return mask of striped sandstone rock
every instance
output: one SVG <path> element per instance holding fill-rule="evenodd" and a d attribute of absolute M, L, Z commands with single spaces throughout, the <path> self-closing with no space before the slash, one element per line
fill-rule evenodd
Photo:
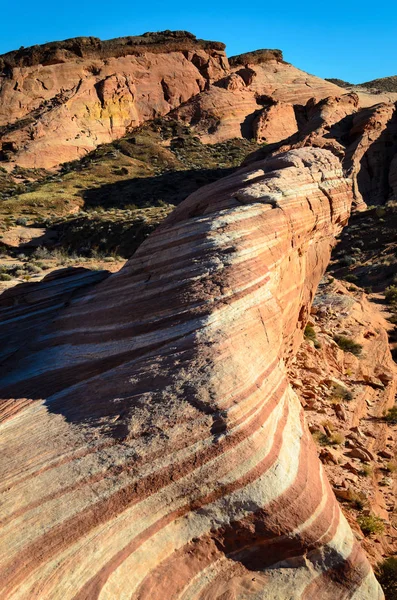
<path fill-rule="evenodd" d="M 9 600 L 94 600 L 332 599 L 379 600 L 384 597 L 366 559 L 339 508 L 320 463 L 298 399 L 287 381 L 286 369 L 298 347 L 315 290 L 327 264 L 334 239 L 348 218 L 352 199 L 351 182 L 343 177 L 338 159 L 326 150 L 303 148 L 252 165 L 189 196 L 145 242 L 122 270 L 69 299 L 56 316 L 42 305 L 42 326 L 30 340 L 21 340 L 13 355 L 3 362 L 1 392 L 7 417 L 1 427 L 1 490 L 0 597 Z M 15 328 L 21 323 L 21 312 L 15 314 Z M 14 317 L 8 306 L 8 321 Z"/>

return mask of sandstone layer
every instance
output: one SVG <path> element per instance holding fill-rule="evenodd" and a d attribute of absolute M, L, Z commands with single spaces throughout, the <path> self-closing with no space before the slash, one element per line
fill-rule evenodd
<path fill-rule="evenodd" d="M 186 31 L 166 31 L 104 41 L 94 38 L 77 38 L 22 49 L 0 56 L 0 159 L 9 170 L 14 166 L 50 168 L 81 157 L 101 144 L 113 141 L 145 122 L 168 113 L 191 127 L 204 143 L 214 143 L 236 138 L 253 138 L 266 143 L 280 142 L 300 129 L 299 116 L 308 101 L 316 103 L 326 97 L 340 97 L 347 90 L 331 82 L 309 74 L 284 61 L 281 50 L 257 50 L 226 59 L 224 43 L 199 40 Z M 397 101 L 397 94 L 376 94 L 360 88 L 356 92 L 359 107 L 368 107 L 381 102 Z"/>
<path fill-rule="evenodd" d="M 355 204 L 359 209 L 367 204 L 381 204 L 397 198 L 397 112 L 395 103 L 380 103 L 367 108 L 360 108 L 360 99 L 356 93 L 350 93 L 339 96 L 331 96 L 318 101 L 312 98 L 302 107 L 287 105 L 271 107 L 278 110 L 279 120 L 263 121 L 262 134 L 270 143 L 253 154 L 246 162 L 254 162 L 260 158 L 286 151 L 289 149 L 310 146 L 328 149 L 341 159 L 346 173 L 352 177 Z M 287 126 L 291 121 L 291 108 L 294 108 L 297 126 L 289 125 L 290 134 L 275 140 L 272 136 L 273 131 L 280 133 L 280 121 Z"/>
<path fill-rule="evenodd" d="M 146 241 L 121 271 L 73 297 L 57 313 L 31 302 L 31 311 L 42 322 L 29 341 L 17 340 L 13 355 L 2 363 L 3 423 L 1 427 L 2 492 L 1 569 L 2 598 L 12 599 L 188 599 L 261 598 L 380 600 L 383 596 L 364 555 L 340 509 L 320 463 L 298 399 L 287 381 L 287 370 L 300 343 L 314 293 L 327 263 L 336 236 L 348 219 L 352 199 L 351 184 L 344 178 L 338 159 L 324 149 L 299 149 L 246 167 L 231 176 L 199 190 L 182 203 Z M 6 332 L 26 322 L 30 310 L 15 305 L 7 307 Z"/>
<path fill-rule="evenodd" d="M 0 56 L 0 157 L 22 166 L 47 168 L 78 158 L 102 143 L 109 142 L 124 135 L 127 129 L 135 127 L 147 120 L 163 115 L 206 88 L 213 81 L 225 75 L 229 66 L 222 43 L 199 40 L 187 32 L 162 32 L 138 37 L 121 38 L 104 42 L 96 38 L 78 38 L 25 49 Z"/>
<path fill-rule="evenodd" d="M 236 137 L 252 138 L 255 134 L 255 121 L 274 104 L 280 102 L 284 104 L 303 106 L 313 97 L 319 100 L 328 96 L 342 95 L 345 91 L 333 84 L 304 72 L 283 61 L 282 57 L 265 54 L 263 58 L 254 60 L 248 55 L 250 62 L 243 64 L 234 61 L 229 74 L 220 79 L 199 95 L 172 113 L 173 116 L 190 125 L 203 141 L 213 143 Z M 280 127 L 280 124 L 273 121 L 273 127 Z M 276 141 L 273 134 L 271 141 Z"/>

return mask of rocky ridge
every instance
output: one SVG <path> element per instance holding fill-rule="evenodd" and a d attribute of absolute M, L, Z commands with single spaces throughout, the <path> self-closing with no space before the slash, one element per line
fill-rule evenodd
<path fill-rule="evenodd" d="M 76 295 L 48 318 L 44 305 L 40 313 L 41 324 L 28 346 L 21 340 L 12 357 L 4 362 L 7 374 L 2 384 L 4 422 L 1 436 L 4 479 L 1 547 L 7 549 L 1 560 L 3 594 L 16 598 L 121 598 L 241 598 L 266 596 L 379 599 L 383 596 L 364 555 L 341 512 L 322 469 L 297 397 L 285 376 L 301 341 L 315 290 L 327 264 L 335 237 L 348 218 L 352 196 L 350 182 L 344 178 L 338 160 L 326 150 L 305 148 L 254 164 L 193 194 L 173 212 L 118 273 Z M 27 319 L 32 307 L 8 306 L 2 330 L 12 336 L 13 322 Z"/>
<path fill-rule="evenodd" d="M 367 108 L 360 108 L 360 99 L 356 93 L 348 93 L 341 96 L 328 97 L 317 102 L 312 98 L 297 113 L 297 130 L 281 140 L 271 143 L 254 153 L 247 161 L 256 161 L 258 158 L 284 152 L 291 148 L 310 146 L 328 149 L 341 159 L 345 171 L 352 177 L 356 208 L 364 208 L 366 204 L 384 204 L 397 198 L 396 175 L 397 137 L 397 112 L 395 103 L 380 103 Z M 287 124 L 291 118 L 291 104 L 277 107 L 280 121 L 285 116 Z M 272 136 L 273 129 L 277 126 L 271 118 L 266 131 L 266 122 L 263 123 L 262 135 Z"/>
<path fill-rule="evenodd" d="M 103 42 L 95 38 L 78 38 L 9 53 L 0 57 L 0 117 L 1 157 L 7 162 L 27 167 L 52 167 L 80 157 L 100 144 L 119 138 L 129 129 L 155 117 L 163 115 L 206 88 L 210 82 L 223 76 L 229 70 L 223 44 L 198 40 L 188 32 L 161 32 Z"/>
<path fill-rule="evenodd" d="M 215 143 L 237 137 L 277 142 L 300 128 L 293 114 L 313 97 L 317 101 L 330 96 L 339 96 L 346 91 L 337 85 L 304 72 L 285 62 L 281 51 L 265 49 L 246 53 L 227 60 L 224 43 L 196 40 L 194 35 L 184 31 L 167 31 L 105 41 L 94 38 L 78 38 L 26 48 L 0 56 L 0 159 L 9 171 L 14 165 L 31 168 L 51 168 L 82 156 L 99 145 L 119 138 L 143 123 L 175 111 L 173 116 L 191 127 L 205 143 Z M 290 113 L 284 130 L 270 130 L 275 122 L 272 105 L 279 104 Z M 390 101 L 392 95 L 375 95 L 365 90 L 358 93 L 360 106 L 369 106 L 381 101 Z"/>

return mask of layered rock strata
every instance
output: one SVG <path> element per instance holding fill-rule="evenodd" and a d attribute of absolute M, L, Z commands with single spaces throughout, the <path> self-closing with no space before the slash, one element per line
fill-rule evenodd
<path fill-rule="evenodd" d="M 66 161 L 77 159 L 100 144 L 109 142 L 124 135 L 127 130 L 141 124 L 145 121 L 167 113 L 203 90 L 213 81 L 222 77 L 229 71 L 223 43 L 200 41 L 187 32 L 162 32 L 142 36 L 122 38 L 105 42 L 95 38 L 79 38 L 47 44 L 9 53 L 0 57 L 0 158 L 27 167 L 52 167 Z"/>
<path fill-rule="evenodd" d="M 313 97 L 319 100 L 329 96 L 339 96 L 345 92 L 342 88 L 305 72 L 282 60 L 282 56 L 259 50 L 263 54 L 250 53 L 246 55 L 246 62 L 235 57 L 229 74 L 215 82 L 207 89 L 172 113 L 173 117 L 191 126 L 205 143 L 214 143 L 236 137 L 252 138 L 256 136 L 256 122 L 269 111 L 269 107 L 277 103 L 282 103 L 282 106 L 304 105 Z M 270 141 L 276 141 L 277 130 L 285 133 L 280 123 L 275 123 Z M 287 116 L 287 135 L 291 135 L 297 129 L 290 130 L 291 115 Z M 269 141 L 259 134 L 258 139 L 262 141 Z M 276 118 L 282 117 L 279 110 Z M 277 141 L 286 137 L 284 133 Z"/>
<path fill-rule="evenodd" d="M 206 143 L 215 143 L 234 138 L 253 138 L 268 143 L 278 142 L 300 130 L 299 114 L 310 99 L 315 103 L 327 97 L 339 97 L 347 91 L 331 82 L 309 74 L 284 61 L 281 50 L 257 50 L 226 59 L 225 44 L 195 39 L 194 35 L 184 31 L 166 31 L 104 41 L 92 37 L 78 38 L 26 48 L 0 56 L 0 159 L 9 170 L 14 166 L 52 168 L 64 162 L 79 158 L 100 144 L 111 142 L 146 121 L 171 113 L 173 117 L 192 127 L 193 131 Z M 356 95 L 360 108 L 383 102 L 397 101 L 397 94 L 375 94 L 359 88 Z"/>
<path fill-rule="evenodd" d="M 360 108 L 360 99 L 356 93 L 350 93 L 340 96 L 331 96 L 318 102 L 312 97 L 303 108 L 279 103 L 268 108 L 266 113 L 257 118 L 257 125 L 255 132 L 261 141 L 266 141 L 270 143 L 249 157 L 246 162 L 254 162 L 259 159 L 292 149 L 309 146 L 328 149 L 342 160 L 345 171 L 352 177 L 355 204 L 359 209 L 367 204 L 381 204 L 397 198 L 397 112 L 395 103 L 380 103 L 368 108 Z M 271 118 L 271 109 L 279 119 Z M 296 125 L 293 120 L 293 113 L 296 117 Z"/>
<path fill-rule="evenodd" d="M 352 197 L 350 182 L 344 178 L 338 159 L 325 150 L 301 149 L 250 166 L 193 194 L 149 237 L 123 269 L 76 298 L 48 320 L 44 309 L 42 331 L 3 362 L 1 392 L 8 418 L 1 427 L 2 492 L 1 569 L 2 598 L 12 599 L 169 599 L 264 598 L 373 600 L 384 598 L 365 557 L 342 514 L 319 461 L 297 397 L 287 381 L 286 370 L 299 345 L 317 284 L 328 262 L 335 237 L 348 218 Z"/>

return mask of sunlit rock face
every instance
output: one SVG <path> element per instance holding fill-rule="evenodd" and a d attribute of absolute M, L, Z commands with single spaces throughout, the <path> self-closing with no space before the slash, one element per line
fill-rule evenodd
<path fill-rule="evenodd" d="M 79 158 L 102 143 L 107 143 L 124 135 L 126 131 L 150 119 L 164 115 L 207 87 L 210 82 L 224 76 L 228 68 L 228 63 L 224 50 L 224 44 L 195 39 L 189 32 L 170 31 L 112 40 L 104 42 L 96 38 L 79 38 L 32 47 L 0 56 L 0 158 L 25 167 L 41 167 L 48 168 Z"/>
<path fill-rule="evenodd" d="M 287 381 L 286 370 L 299 345 L 315 290 L 327 264 L 334 241 L 349 216 L 352 199 L 351 182 L 344 177 L 338 159 L 327 150 L 303 148 L 246 166 L 231 176 L 201 189 L 185 200 L 143 244 L 122 270 L 72 296 L 57 309 L 31 303 L 36 327 L 30 339 L 20 339 L 2 366 L 3 422 L 1 426 L 2 493 L 1 596 L 8 599 L 226 599 L 379 599 L 384 598 L 364 555 L 339 508 L 320 463 L 298 399 Z M 30 319 L 28 310 L 18 313 L 18 304 L 6 307 L 8 334 Z"/>

